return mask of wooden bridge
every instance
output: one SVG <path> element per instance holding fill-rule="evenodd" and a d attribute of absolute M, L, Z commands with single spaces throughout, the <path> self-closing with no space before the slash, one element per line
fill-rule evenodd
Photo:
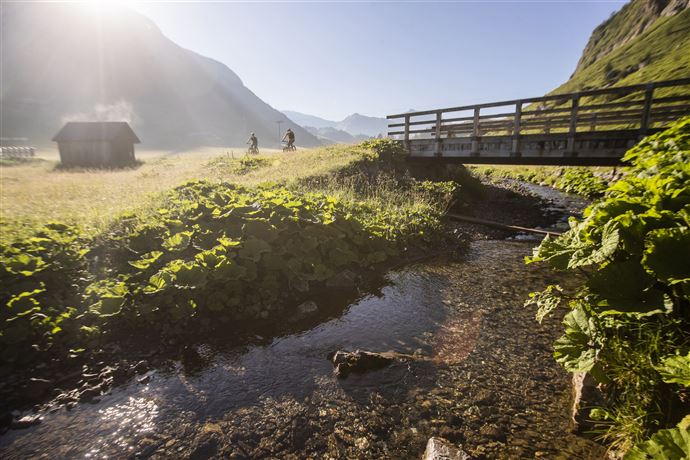
<path fill-rule="evenodd" d="M 389 136 L 403 140 L 412 160 L 428 160 L 463 163 L 583 165 L 617 165 L 624 153 L 644 136 L 661 130 L 671 122 L 690 113 L 690 78 L 623 87 L 589 90 L 579 92 L 390 115 L 388 120 L 403 120 L 389 124 Z"/>

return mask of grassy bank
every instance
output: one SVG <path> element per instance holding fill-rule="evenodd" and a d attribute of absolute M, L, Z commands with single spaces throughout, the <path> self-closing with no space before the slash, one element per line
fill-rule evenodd
<path fill-rule="evenodd" d="M 549 186 L 568 193 L 572 193 L 591 198 L 601 196 L 611 182 L 616 180 L 621 176 L 614 174 L 613 168 L 597 167 L 567 167 L 545 166 L 513 166 L 493 165 L 491 166 L 470 166 L 470 171 L 476 176 L 486 178 L 490 180 L 511 179 L 529 182 L 539 185 Z"/>
<path fill-rule="evenodd" d="M 280 321 L 295 314 L 295 307 L 313 292 L 330 287 L 354 287 L 358 276 L 391 258 L 402 256 L 410 246 L 422 248 L 440 234 L 440 216 L 459 191 L 457 183 L 414 180 L 399 160 L 403 150 L 393 142 L 384 140 L 355 146 L 341 146 L 289 154 L 235 159 L 226 155 L 194 156 L 167 156 L 147 161 L 138 169 L 111 171 L 58 170 L 50 163 L 23 165 L 3 170 L 3 200 L 11 200 L 13 205 L 3 208 L 3 240 L 0 250 L 1 302 L 6 306 L 0 315 L 1 374 L 6 376 L 41 362 L 49 375 L 53 367 L 79 363 L 110 342 L 126 342 L 126 334 L 146 334 L 153 348 L 217 327 L 228 329 L 253 321 Z"/>

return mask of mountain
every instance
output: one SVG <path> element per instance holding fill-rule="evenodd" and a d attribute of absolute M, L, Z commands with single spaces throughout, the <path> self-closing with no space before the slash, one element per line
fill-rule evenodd
<path fill-rule="evenodd" d="M 658 80 L 666 80 L 690 77 L 690 0 L 632 0 L 594 30 L 585 48 L 574 73 L 568 81 L 556 89 L 551 93 L 563 93 L 602 87 L 623 86 Z"/>
<path fill-rule="evenodd" d="M 199 145 L 220 146 L 243 145 L 252 130 L 259 138 L 262 146 L 278 145 L 276 120 L 285 119 L 282 114 L 264 102 L 247 88 L 236 74 L 222 63 L 182 48 L 164 36 L 154 23 L 137 13 L 123 8 L 111 9 L 105 14 L 95 14 L 92 7 L 84 3 L 2 3 L 0 52 L 2 56 L 0 99 L 2 138 L 28 137 L 32 144 L 45 145 L 66 121 L 83 120 L 129 121 L 145 148 L 186 148 Z M 297 125 L 285 122 L 282 129 L 290 127 L 295 131 L 298 145 L 311 146 L 320 144 L 315 137 Z"/>
<path fill-rule="evenodd" d="M 356 113 L 347 117 L 335 126 L 337 128 L 353 134 L 363 134 L 374 137 L 387 132 L 388 121 L 384 118 L 373 117 L 362 115 Z"/>
<path fill-rule="evenodd" d="M 319 128 L 334 127 L 338 124 L 338 122 L 324 119 L 319 117 L 298 112 L 287 110 L 283 110 L 282 113 L 286 115 L 289 119 L 303 127 L 311 127 L 319 129 Z"/>
<path fill-rule="evenodd" d="M 360 135 L 364 135 L 368 137 L 375 137 L 381 134 L 386 134 L 388 121 L 384 118 L 374 117 L 362 115 L 357 113 L 350 115 L 341 121 L 334 121 L 325 119 L 315 116 L 293 111 L 285 110 L 282 112 L 296 123 L 302 126 L 310 126 L 318 129 L 325 128 L 334 128 L 338 130 L 344 131 L 354 136 Z"/>
<path fill-rule="evenodd" d="M 357 135 L 353 135 L 345 131 L 330 127 L 323 127 L 319 128 L 308 126 L 303 126 L 307 131 L 314 135 L 320 140 L 325 143 L 357 143 L 369 139 L 369 136 L 361 134 Z"/>

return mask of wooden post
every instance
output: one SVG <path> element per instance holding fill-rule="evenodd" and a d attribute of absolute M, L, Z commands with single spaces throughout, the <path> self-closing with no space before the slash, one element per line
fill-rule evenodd
<path fill-rule="evenodd" d="M 590 124 L 590 131 L 595 131 L 596 129 L 597 115 L 598 114 L 594 113 Z"/>
<path fill-rule="evenodd" d="M 476 107 L 474 110 L 473 129 L 473 135 L 471 147 L 471 154 L 474 156 L 479 156 L 480 152 L 479 147 L 479 140 L 481 132 L 480 131 L 480 108 Z"/>
<path fill-rule="evenodd" d="M 520 101 L 516 103 L 514 119 L 513 135 L 511 156 L 517 157 L 521 156 L 520 149 L 520 131 L 522 107 L 522 102 Z"/>
<path fill-rule="evenodd" d="M 642 138 L 647 134 L 649 127 L 651 115 L 651 110 L 653 98 L 654 86 L 653 84 L 649 84 L 646 89 L 643 110 L 641 119 L 640 124 L 640 134 Z"/>
<path fill-rule="evenodd" d="M 409 134 L 410 128 L 410 115 L 405 115 L 404 120 L 405 120 L 404 131 L 404 146 L 409 152 L 410 146 L 409 140 L 410 132 Z"/>
<path fill-rule="evenodd" d="M 436 114 L 435 136 L 436 142 L 436 156 L 442 156 L 442 145 L 441 134 L 442 116 L 442 112 L 438 111 Z"/>
<path fill-rule="evenodd" d="M 575 143 L 577 128 L 577 121 L 579 105 L 579 95 L 572 96 L 572 103 L 570 119 L 569 132 L 568 136 L 567 141 L 566 153 L 576 157 Z"/>

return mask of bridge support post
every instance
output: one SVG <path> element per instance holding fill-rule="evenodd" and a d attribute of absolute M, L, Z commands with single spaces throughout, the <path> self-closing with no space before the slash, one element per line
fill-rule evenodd
<path fill-rule="evenodd" d="M 440 111 L 436 113 L 435 137 L 436 141 L 436 150 L 435 152 L 436 156 L 442 156 L 442 143 L 441 134 L 442 116 L 442 112 Z"/>
<path fill-rule="evenodd" d="M 407 151 L 411 150 L 410 149 L 410 144 L 409 140 L 410 134 L 410 115 L 405 115 L 404 120 L 405 120 L 404 125 L 404 146 Z"/>
<path fill-rule="evenodd" d="M 640 123 L 640 138 L 644 137 L 647 133 L 649 128 L 654 89 L 654 84 L 648 84 L 645 91 L 645 96 L 643 109 L 642 116 Z"/>
<path fill-rule="evenodd" d="M 572 96 L 572 102 L 569 127 L 569 131 L 567 141 L 566 154 L 570 156 L 577 156 L 577 153 L 575 149 L 575 144 L 577 129 L 577 123 L 579 104 L 579 96 Z"/>
<path fill-rule="evenodd" d="M 516 103 L 513 133 L 511 156 L 516 157 L 521 157 L 520 138 L 521 119 L 522 113 L 522 102 L 520 101 Z"/>
<path fill-rule="evenodd" d="M 479 156 L 480 154 L 479 146 L 480 134 L 481 134 L 480 129 L 480 107 L 475 107 L 474 111 L 473 126 L 473 134 L 471 146 L 471 156 Z"/>

